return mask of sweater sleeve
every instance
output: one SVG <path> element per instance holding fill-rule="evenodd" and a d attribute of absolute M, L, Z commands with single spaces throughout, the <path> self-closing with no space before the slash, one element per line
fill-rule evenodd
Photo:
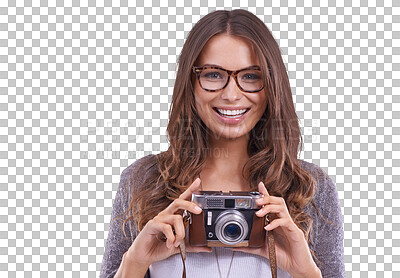
<path fill-rule="evenodd" d="M 132 184 L 131 176 L 134 171 L 138 175 L 140 174 L 135 171 L 140 164 L 141 165 L 146 164 L 147 157 L 137 161 L 132 164 L 122 172 L 119 185 L 113 204 L 108 236 L 105 247 L 103 259 L 100 272 L 100 278 L 110 278 L 114 276 L 118 270 L 125 252 L 129 249 L 138 233 L 137 228 L 133 226 L 131 221 L 127 222 L 124 227 L 127 237 L 124 235 L 122 226 L 125 218 L 123 215 L 127 210 L 129 206 L 131 195 L 132 186 L 140 186 L 136 184 L 143 180 L 141 177 L 134 177 L 135 185 Z M 145 277 L 149 277 L 147 273 Z"/>
<path fill-rule="evenodd" d="M 311 214 L 314 221 L 312 229 L 311 240 L 313 244 L 312 248 L 318 260 L 316 262 L 324 278 L 340 278 L 345 277 L 344 254 L 343 239 L 344 241 L 343 228 L 343 221 L 340 203 L 336 186 L 332 180 L 320 167 L 314 165 L 313 169 L 311 173 L 317 181 L 317 188 L 314 200 L 318 209 L 324 218 L 332 223 L 330 224 L 323 220 L 314 208 Z"/>

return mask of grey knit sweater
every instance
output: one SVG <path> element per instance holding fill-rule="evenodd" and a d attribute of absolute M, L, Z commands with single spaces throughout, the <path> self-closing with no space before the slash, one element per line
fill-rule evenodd
<path fill-rule="evenodd" d="M 322 273 L 323 277 L 345 277 L 343 246 L 343 229 L 342 216 L 336 186 L 326 173 L 319 167 L 314 164 L 300 160 L 301 167 L 310 173 L 315 179 L 317 183 L 317 189 L 314 199 L 319 210 L 326 219 L 334 223 L 329 225 L 319 217 L 314 207 L 308 206 L 305 210 L 314 220 L 311 232 L 311 247 L 319 261 L 316 262 Z M 130 223 L 126 224 L 126 228 L 129 238 L 125 238 L 122 229 L 122 221 L 118 217 L 128 208 L 131 190 L 142 186 L 143 177 L 148 173 L 157 169 L 155 155 L 149 155 L 138 160 L 125 169 L 122 173 L 118 190 L 113 205 L 110 227 L 100 274 L 100 278 L 114 277 L 119 267 L 124 253 L 128 250 L 138 233 L 137 228 Z M 225 278 L 230 267 L 229 277 L 271 277 L 268 260 L 262 257 L 241 252 L 236 252 L 232 260 L 232 251 L 228 248 L 217 248 L 211 253 L 188 253 L 186 266 L 188 278 L 201 277 L 219 277 L 220 273 Z M 164 261 L 153 263 L 145 276 L 150 278 L 165 277 L 173 278 L 182 276 L 182 264 L 179 255 L 174 255 Z M 139 175 L 134 175 L 131 181 L 131 173 L 135 173 L 139 166 L 147 169 Z M 291 277 L 288 273 L 278 268 L 278 277 Z"/>

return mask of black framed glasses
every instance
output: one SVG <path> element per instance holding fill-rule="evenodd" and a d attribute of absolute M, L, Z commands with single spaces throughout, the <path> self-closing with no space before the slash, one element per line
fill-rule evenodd
<path fill-rule="evenodd" d="M 253 93 L 261 91 L 264 87 L 264 84 L 262 76 L 262 72 L 258 66 L 253 66 L 238 70 L 234 71 L 227 70 L 221 67 L 215 66 L 206 66 L 199 67 L 193 67 L 193 71 L 196 75 L 199 81 L 200 86 L 205 90 L 211 92 L 215 92 L 221 90 L 225 88 L 229 82 L 232 75 L 237 85 L 241 91 L 246 92 Z"/>

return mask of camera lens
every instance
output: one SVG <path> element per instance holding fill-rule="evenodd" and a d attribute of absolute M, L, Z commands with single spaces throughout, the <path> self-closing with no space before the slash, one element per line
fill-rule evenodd
<path fill-rule="evenodd" d="M 246 220 L 243 214 L 238 211 L 234 210 L 227 210 L 220 214 L 217 218 L 215 224 L 215 232 L 217 237 L 219 241 L 227 245 L 234 245 L 241 242 L 245 239 L 249 232 L 249 228 Z"/>
<path fill-rule="evenodd" d="M 240 236 L 241 232 L 241 228 L 236 224 L 227 224 L 229 225 L 225 226 L 224 233 L 226 236 L 226 237 L 230 238 L 235 239 Z"/>

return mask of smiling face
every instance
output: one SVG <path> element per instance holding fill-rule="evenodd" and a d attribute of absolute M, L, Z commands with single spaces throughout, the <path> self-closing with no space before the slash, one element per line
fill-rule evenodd
<path fill-rule="evenodd" d="M 201 87 L 198 79 L 196 79 L 194 89 L 197 110 L 198 114 L 202 120 L 211 131 L 214 138 L 237 139 L 247 135 L 260 119 L 266 108 L 266 98 L 265 89 L 255 93 L 242 92 L 237 85 L 232 75 L 228 83 L 224 89 L 214 92 L 207 91 Z M 220 67 L 227 70 L 235 71 L 254 66 L 260 66 L 257 56 L 250 42 L 240 37 L 224 34 L 219 34 L 211 38 L 204 47 L 197 61 L 196 66 L 200 67 L 205 66 L 213 66 Z M 211 71 L 210 78 L 218 78 L 220 73 Z M 241 78 L 244 84 L 244 78 L 250 78 L 254 79 L 255 75 L 245 75 Z M 238 73 L 238 80 L 242 76 Z"/>

